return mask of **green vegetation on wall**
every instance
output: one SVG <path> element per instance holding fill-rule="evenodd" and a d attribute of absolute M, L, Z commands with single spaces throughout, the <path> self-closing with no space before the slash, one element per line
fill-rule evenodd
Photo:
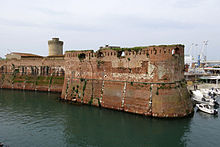
<path fill-rule="evenodd" d="M 97 59 L 97 64 L 98 68 L 102 65 L 100 64 L 104 64 L 104 61 L 98 60 Z"/>
<path fill-rule="evenodd" d="M 87 103 L 90 105 L 92 105 L 93 101 L 93 95 L 91 95 L 90 101 Z"/>
<path fill-rule="evenodd" d="M 87 80 L 84 81 L 83 90 L 83 98 L 85 93 L 86 92 L 84 92 L 86 88 Z"/>

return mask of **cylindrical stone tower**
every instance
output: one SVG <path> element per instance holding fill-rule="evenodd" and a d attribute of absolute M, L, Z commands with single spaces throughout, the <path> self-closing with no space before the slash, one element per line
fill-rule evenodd
<path fill-rule="evenodd" d="M 59 38 L 51 38 L 53 39 L 48 41 L 49 55 L 50 56 L 63 55 L 63 41 L 59 41 Z"/>

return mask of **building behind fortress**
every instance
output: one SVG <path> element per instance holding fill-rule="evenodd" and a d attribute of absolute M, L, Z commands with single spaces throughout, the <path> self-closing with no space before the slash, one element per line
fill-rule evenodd
<path fill-rule="evenodd" d="M 64 79 L 65 72 L 64 69 L 64 64 L 65 64 L 63 52 L 63 42 L 57 38 L 53 38 L 53 39 L 48 41 L 49 56 L 45 57 L 28 53 L 21 53 L 13 52 L 6 55 L 6 60 L 0 60 L 0 84 L 1 88 L 18 89 L 44 91 L 61 92 L 62 90 Z"/>
<path fill-rule="evenodd" d="M 193 109 L 184 78 L 184 45 L 167 45 L 129 48 L 122 48 L 115 46 L 108 46 L 102 47 L 96 52 L 92 50 L 74 51 L 67 51 L 63 56 L 63 42 L 56 38 L 48 42 L 49 48 L 49 57 L 43 57 L 31 54 L 28 55 L 16 53 L 9 55 L 7 60 L 0 60 L 0 70 L 1 74 L 0 81 L 0 87 L 5 88 L 62 92 L 60 99 L 107 108 L 139 114 L 158 117 L 181 117 L 186 116 L 192 113 Z"/>

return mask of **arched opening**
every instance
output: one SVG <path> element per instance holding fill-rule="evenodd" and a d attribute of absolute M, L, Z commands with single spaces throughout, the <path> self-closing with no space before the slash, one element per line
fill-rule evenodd
<path fill-rule="evenodd" d="M 102 57 L 104 57 L 104 54 L 102 52 L 98 51 L 97 54 L 97 58 Z"/>
<path fill-rule="evenodd" d="M 86 54 L 84 53 L 80 53 L 78 56 L 79 60 L 81 61 L 85 59 L 86 58 Z"/>

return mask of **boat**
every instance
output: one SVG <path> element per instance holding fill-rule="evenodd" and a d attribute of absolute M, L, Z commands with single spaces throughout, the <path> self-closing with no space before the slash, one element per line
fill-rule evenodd
<path fill-rule="evenodd" d="M 210 89 L 200 89 L 199 91 L 204 95 L 208 97 L 208 96 L 212 97 L 216 97 L 220 95 L 220 90 L 217 88 L 212 88 Z"/>
<path fill-rule="evenodd" d="M 203 104 L 212 105 L 210 106 L 218 107 L 219 105 L 219 104 L 216 99 L 212 96 L 205 95 L 199 90 L 194 90 L 196 91 L 192 91 L 192 100 L 193 100 L 198 104 L 202 103 Z"/>
<path fill-rule="evenodd" d="M 196 104 L 197 108 L 202 111 L 206 113 L 213 114 L 214 115 L 218 114 L 218 111 L 219 110 L 215 109 L 209 105 L 205 104 Z"/>
<path fill-rule="evenodd" d="M 4 144 L 0 142 L 0 147 L 4 147 Z"/>
<path fill-rule="evenodd" d="M 199 90 L 194 90 L 196 91 L 192 91 L 192 96 L 198 99 L 200 99 L 206 96 Z"/>
<path fill-rule="evenodd" d="M 218 102 L 214 99 L 207 98 L 203 97 L 201 98 L 195 97 L 191 98 L 197 103 L 200 104 L 200 103 L 213 106 L 219 106 Z"/>
<path fill-rule="evenodd" d="M 220 95 L 220 90 L 217 88 L 211 88 L 210 90 L 210 94 L 218 96 Z"/>

